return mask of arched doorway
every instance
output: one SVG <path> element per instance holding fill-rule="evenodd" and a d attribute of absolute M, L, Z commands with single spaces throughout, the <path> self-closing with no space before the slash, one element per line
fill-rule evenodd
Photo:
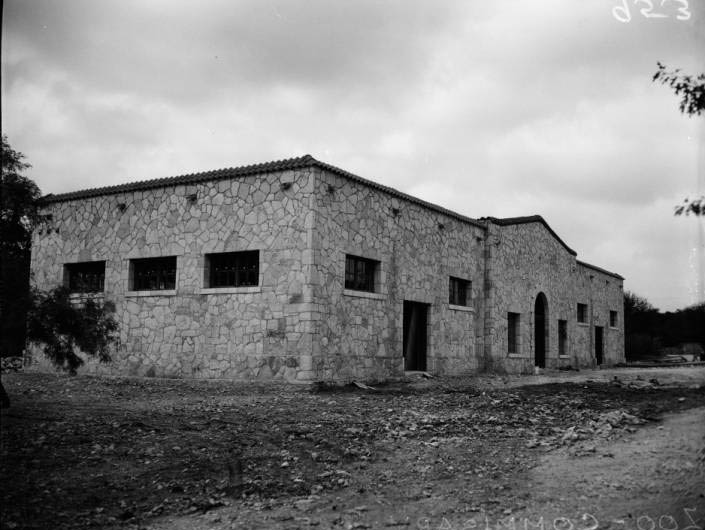
<path fill-rule="evenodd" d="M 534 324 L 535 366 L 545 368 L 546 364 L 547 339 L 548 335 L 548 306 L 546 296 L 542 292 L 537 295 L 535 303 L 534 316 Z"/>

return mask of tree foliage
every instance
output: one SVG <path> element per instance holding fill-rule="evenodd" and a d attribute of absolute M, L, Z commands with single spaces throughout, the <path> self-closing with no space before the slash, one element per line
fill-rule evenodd
<path fill-rule="evenodd" d="M 41 348 L 56 366 L 73 373 L 84 363 L 78 352 L 97 357 L 101 362 L 110 360 L 109 347 L 117 341 L 118 326 L 114 316 L 114 304 L 108 301 L 104 302 L 88 297 L 78 300 L 72 299 L 67 287 L 61 286 L 46 292 L 30 287 L 30 256 L 33 230 L 44 221 L 39 208 L 41 193 L 36 184 L 22 173 L 31 166 L 24 161 L 24 155 L 11 148 L 7 137 L 2 135 L 2 186 L 0 220 L 2 261 L 0 269 L 0 319 L 2 323 L 0 353 L 4 355 L 20 355 L 27 341 Z"/>
<path fill-rule="evenodd" d="M 663 63 L 657 62 L 658 69 L 652 79 L 670 87 L 680 99 L 679 108 L 681 112 L 689 116 L 700 115 L 705 109 L 705 73 L 702 73 L 695 77 L 690 75 L 682 74 L 679 69 L 668 71 Z"/>
<path fill-rule="evenodd" d="M 656 356 L 658 352 L 659 343 L 652 333 L 655 326 L 658 310 L 645 299 L 629 291 L 625 291 L 624 296 L 625 354 L 627 361 L 637 360 L 642 358 Z"/>
<path fill-rule="evenodd" d="M 23 162 L 24 155 L 12 149 L 7 140 L 7 135 L 2 135 L 2 175 L 0 201 L 0 228 L 2 235 L 1 246 L 3 253 L 22 254 L 30 250 L 31 244 L 32 231 L 40 221 L 37 206 L 41 193 L 36 184 L 30 179 L 21 174 L 32 165 Z"/>
<path fill-rule="evenodd" d="M 628 316 L 634 316 L 640 314 L 646 314 L 659 311 L 647 300 L 630 291 L 625 291 L 624 296 L 624 302 L 625 318 Z"/>
<path fill-rule="evenodd" d="M 2 168 L 0 186 L 0 356 L 17 356 L 21 354 L 25 341 L 25 320 L 29 299 L 29 271 L 32 231 L 41 221 L 37 206 L 40 195 L 40 190 L 33 181 L 22 174 L 30 165 L 23 161 L 24 155 L 12 149 L 6 136 L 2 135 Z"/>
<path fill-rule="evenodd" d="M 705 348 L 705 302 L 671 312 L 662 313 L 645 299 L 627 290 L 624 294 L 625 350 L 627 360 L 635 360 L 658 356 L 660 348 L 680 345 L 686 343 L 699 343 Z"/>
<path fill-rule="evenodd" d="M 702 197 L 692 200 L 692 201 L 687 198 L 684 199 L 683 203 L 678 205 L 674 207 L 675 215 L 690 215 L 691 213 L 696 216 L 705 216 L 705 196 L 700 196 Z"/>
<path fill-rule="evenodd" d="M 680 99 L 679 108 L 682 113 L 688 116 L 698 116 L 705 111 L 705 72 L 695 76 L 682 74 L 680 69 L 668 70 L 662 63 L 657 62 L 658 69 L 653 76 L 652 81 L 658 81 L 670 87 Z M 683 203 L 675 207 L 675 215 L 686 215 L 705 216 L 705 195 L 693 200 L 684 199 Z"/>
<path fill-rule="evenodd" d="M 97 358 L 102 362 L 107 362 L 111 359 L 109 351 L 111 345 L 117 341 L 118 325 L 114 317 L 115 307 L 111 301 L 100 302 L 89 296 L 76 300 L 71 298 L 68 287 L 60 286 L 44 293 L 33 287 L 30 295 L 31 302 L 27 320 L 28 341 L 42 348 L 46 356 L 59 368 L 73 374 L 85 361 L 75 352 L 80 351 Z"/>

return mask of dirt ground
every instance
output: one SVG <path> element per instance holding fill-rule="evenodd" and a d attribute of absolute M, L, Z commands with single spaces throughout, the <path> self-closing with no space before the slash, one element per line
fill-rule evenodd
<path fill-rule="evenodd" d="M 184 529 L 395 528 L 503 530 L 705 530 L 705 367 L 597 370 L 518 377 L 419 378 L 366 390 L 355 387 L 326 387 L 24 374 L 4 374 L 2 380 L 14 403 L 2 412 L 0 506 L 3 528 L 117 528 Z"/>

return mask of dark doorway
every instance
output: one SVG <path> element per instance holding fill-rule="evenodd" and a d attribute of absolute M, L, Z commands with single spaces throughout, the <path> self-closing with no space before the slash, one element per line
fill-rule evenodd
<path fill-rule="evenodd" d="M 604 346 L 603 339 L 603 326 L 595 326 L 595 355 L 598 366 L 603 363 Z"/>
<path fill-rule="evenodd" d="M 535 366 L 543 368 L 546 366 L 546 328 L 548 320 L 547 315 L 547 301 L 545 296 L 543 293 L 539 293 L 536 299 L 535 304 L 534 318 L 535 330 L 534 345 L 535 343 Z"/>
<path fill-rule="evenodd" d="M 403 301 L 403 352 L 406 371 L 426 371 L 427 338 L 427 326 L 428 320 L 427 316 L 428 306 L 429 305 L 415 302 Z"/>

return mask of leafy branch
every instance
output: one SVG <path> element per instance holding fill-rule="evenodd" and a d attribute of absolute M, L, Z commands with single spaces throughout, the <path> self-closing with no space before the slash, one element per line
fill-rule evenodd
<path fill-rule="evenodd" d="M 85 361 L 75 353 L 80 351 L 97 358 L 102 362 L 109 362 L 111 358 L 109 352 L 111 346 L 117 342 L 118 324 L 114 317 L 115 307 L 111 301 L 100 302 L 88 297 L 78 300 L 72 299 L 67 287 L 60 286 L 47 292 L 32 288 L 30 295 L 31 302 L 27 320 L 28 328 L 28 341 L 42 348 L 47 357 L 59 368 L 73 374 Z"/>
<path fill-rule="evenodd" d="M 705 109 L 705 73 L 701 73 L 696 77 L 690 75 L 680 74 L 681 70 L 677 69 L 669 71 L 663 63 L 657 62 L 658 69 L 652 78 L 652 81 L 657 81 L 672 88 L 676 95 L 681 97 L 679 108 L 681 112 L 689 116 L 700 115 Z"/>
<path fill-rule="evenodd" d="M 688 116 L 699 116 L 705 109 L 705 72 L 695 76 L 682 74 L 680 69 L 668 70 L 662 63 L 657 62 L 658 69 L 652 78 L 653 83 L 657 81 L 671 88 L 681 99 L 679 105 L 680 111 Z M 682 204 L 675 206 L 674 211 L 676 216 L 693 214 L 697 216 L 705 216 L 705 195 L 693 200 L 686 198 Z"/>

